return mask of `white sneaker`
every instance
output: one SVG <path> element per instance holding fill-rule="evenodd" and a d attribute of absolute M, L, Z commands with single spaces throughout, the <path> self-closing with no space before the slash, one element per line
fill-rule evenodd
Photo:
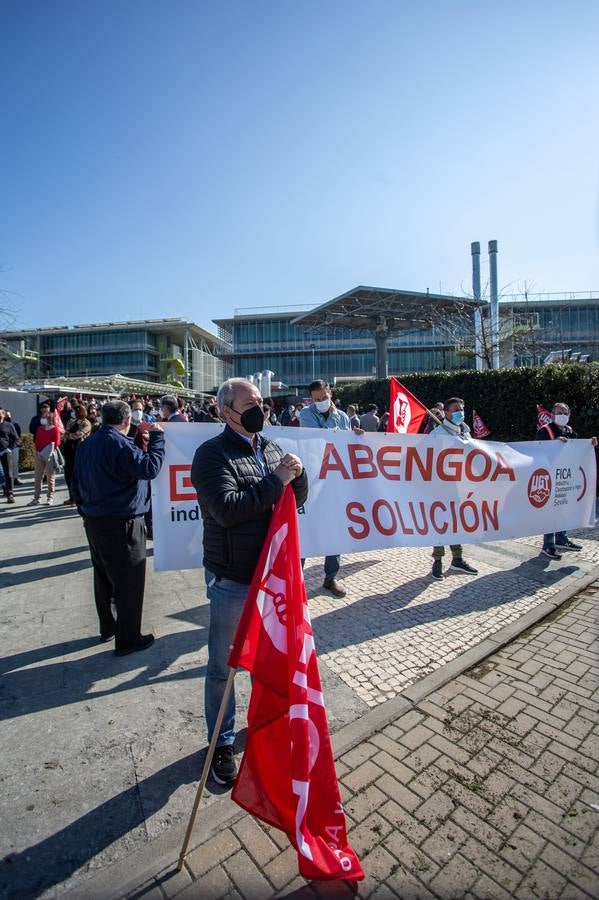
<path fill-rule="evenodd" d="M 51 507 L 54 503 L 54 497 L 48 497 L 47 501 L 47 505 Z"/>
<path fill-rule="evenodd" d="M 41 501 L 38 499 L 33 499 L 26 505 L 30 507 L 37 506 L 41 505 Z"/>

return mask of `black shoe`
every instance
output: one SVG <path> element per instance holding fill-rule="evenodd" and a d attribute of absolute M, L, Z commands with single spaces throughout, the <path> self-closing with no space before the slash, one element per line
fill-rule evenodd
<path fill-rule="evenodd" d="M 560 543 L 556 542 L 555 547 L 560 551 L 566 550 L 575 551 L 580 551 L 583 549 L 581 545 L 574 542 L 568 539 L 565 543 Z"/>
<path fill-rule="evenodd" d="M 551 559 L 556 560 L 561 560 L 562 556 L 556 549 L 554 545 L 549 547 L 542 547 L 541 553 L 547 556 Z"/>
<path fill-rule="evenodd" d="M 454 558 L 452 561 L 450 568 L 454 570 L 459 571 L 466 574 L 474 575 L 478 574 L 478 570 L 477 570 L 462 559 Z"/>
<path fill-rule="evenodd" d="M 111 641 L 115 636 L 115 632 L 113 631 L 105 635 L 101 634 L 100 637 L 100 642 L 105 643 Z"/>
<path fill-rule="evenodd" d="M 218 784 L 223 785 L 231 784 L 235 781 L 237 774 L 237 769 L 234 757 L 233 745 L 226 745 L 215 749 L 211 767 L 211 773 L 212 777 Z"/>
<path fill-rule="evenodd" d="M 325 578 L 323 583 L 323 587 L 334 595 L 335 597 L 342 598 L 346 596 L 346 591 L 341 585 L 335 578 Z"/>
<path fill-rule="evenodd" d="M 13 496 L 12 494 L 8 496 L 7 501 L 8 504 L 13 504 L 16 502 L 15 499 L 14 494 Z"/>
<path fill-rule="evenodd" d="M 21 486 L 25 483 L 23 481 L 17 478 L 18 479 L 14 479 L 13 484 L 17 486 Z"/>
<path fill-rule="evenodd" d="M 434 560 L 432 568 L 431 574 L 434 579 L 441 580 L 444 578 L 442 567 L 442 560 Z"/>
<path fill-rule="evenodd" d="M 153 634 L 149 634 L 145 635 L 141 635 L 140 640 L 133 646 L 122 648 L 115 648 L 114 652 L 116 656 L 122 656 L 126 655 L 149 648 L 153 644 L 155 639 Z"/>

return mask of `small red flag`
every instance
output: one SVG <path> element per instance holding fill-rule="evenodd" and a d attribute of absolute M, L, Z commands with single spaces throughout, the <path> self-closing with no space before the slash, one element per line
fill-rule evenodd
<path fill-rule="evenodd" d="M 387 433 L 419 433 L 420 428 L 427 414 L 427 409 L 414 395 L 393 377 L 390 380 L 390 391 L 389 416 L 387 426 Z"/>
<path fill-rule="evenodd" d="M 545 425 L 550 423 L 553 421 L 552 414 L 545 408 L 541 405 L 537 403 L 537 431 Z"/>
<path fill-rule="evenodd" d="M 487 437 L 491 433 L 489 428 L 485 424 L 480 416 L 474 408 L 473 410 L 473 433 L 475 438 L 481 439 Z"/>
<path fill-rule="evenodd" d="M 244 667 L 253 674 L 246 748 L 232 795 L 233 800 L 256 817 L 285 832 L 298 853 L 299 874 L 310 879 L 335 879 L 362 880 L 364 874 L 356 855 L 347 841 L 345 818 L 336 775 L 300 559 L 298 524 L 293 491 L 288 485 L 274 510 L 269 530 L 248 594 L 229 660 L 229 667 Z"/>

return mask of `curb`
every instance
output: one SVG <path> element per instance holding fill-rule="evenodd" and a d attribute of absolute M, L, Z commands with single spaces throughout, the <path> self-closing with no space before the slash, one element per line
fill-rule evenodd
<path fill-rule="evenodd" d="M 527 613 L 433 672 L 423 677 L 394 697 L 342 728 L 331 738 L 335 760 L 404 714 L 414 709 L 427 696 L 476 665 L 549 616 L 599 579 L 599 565 Z M 174 826 L 131 856 L 116 862 L 107 869 L 67 890 L 62 896 L 75 900 L 117 900 L 145 885 L 155 887 L 156 894 L 152 891 L 152 898 L 164 897 L 153 876 L 168 869 L 174 871 L 186 828 L 185 824 Z M 219 832 L 231 826 L 247 814 L 244 810 L 230 807 L 228 803 L 216 803 L 209 809 L 209 822 L 200 817 L 195 829 L 195 839 L 188 854 Z M 193 882 L 186 865 L 180 875 L 189 885 Z M 184 888 L 186 884 L 180 884 L 176 892 Z M 169 890 L 168 897 L 176 895 Z"/>

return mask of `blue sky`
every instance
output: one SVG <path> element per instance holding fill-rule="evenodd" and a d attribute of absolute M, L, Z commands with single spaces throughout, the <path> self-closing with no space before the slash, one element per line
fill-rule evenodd
<path fill-rule="evenodd" d="M 516 291 L 527 280 L 537 292 L 599 290 L 599 5 L 593 0 L 496 2 L 352 0 L 213 0 L 4 0 L 0 13 L 0 99 L 2 108 L 0 242 L 0 286 L 10 291 L 16 325 L 38 326 L 182 315 L 210 328 L 212 318 L 231 314 L 235 308 L 324 302 L 358 284 L 459 293 L 470 283 L 470 241 L 498 239 L 500 284 Z"/>

